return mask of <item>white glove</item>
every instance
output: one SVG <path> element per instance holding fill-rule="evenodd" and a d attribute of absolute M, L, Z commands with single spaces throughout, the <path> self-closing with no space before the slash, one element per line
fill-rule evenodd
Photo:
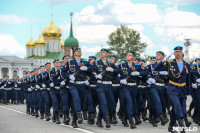
<path fill-rule="evenodd" d="M 60 76 L 56 79 L 60 80 Z"/>
<path fill-rule="evenodd" d="M 21 84 L 21 82 L 18 82 L 18 84 Z"/>
<path fill-rule="evenodd" d="M 166 61 L 175 53 L 171 53 L 171 54 L 165 57 L 164 60 L 165 61 Z"/>
<path fill-rule="evenodd" d="M 61 86 L 64 86 L 65 85 L 65 81 L 62 81 L 61 84 Z"/>
<path fill-rule="evenodd" d="M 132 74 L 130 75 L 135 76 L 139 76 L 141 74 L 137 71 L 135 71 L 130 73 Z"/>
<path fill-rule="evenodd" d="M 85 83 L 88 87 L 89 84 L 88 79 L 87 81 L 86 79 Z"/>
<path fill-rule="evenodd" d="M 70 80 L 74 81 L 75 79 L 74 75 L 70 75 L 70 78 L 69 76 Z"/>
<path fill-rule="evenodd" d="M 30 88 L 28 88 L 28 91 L 32 91 L 32 89 Z"/>
<path fill-rule="evenodd" d="M 85 71 L 89 70 L 88 69 L 86 66 L 82 66 L 81 65 L 80 70 Z"/>
<path fill-rule="evenodd" d="M 168 72 L 166 71 L 160 71 L 158 72 L 162 75 L 168 75 Z"/>
<path fill-rule="evenodd" d="M 54 87 L 54 83 L 50 83 L 50 87 Z"/>
<path fill-rule="evenodd" d="M 196 82 L 200 83 L 200 78 L 196 80 Z"/>
<path fill-rule="evenodd" d="M 198 88 L 196 83 L 192 83 L 192 88 L 197 89 Z"/>
<path fill-rule="evenodd" d="M 107 67 L 106 70 L 107 71 L 113 72 L 113 68 L 109 67 Z"/>
<path fill-rule="evenodd" d="M 148 80 L 147 81 L 147 82 L 150 86 L 152 83 L 152 82 Z"/>
<path fill-rule="evenodd" d="M 4 86 L 0 87 L 3 89 L 4 89 Z"/>
<path fill-rule="evenodd" d="M 11 84 L 11 82 L 8 82 L 8 84 Z"/>
<path fill-rule="evenodd" d="M 43 86 L 41 87 L 46 88 L 46 85 L 44 84 L 41 85 Z"/>
<path fill-rule="evenodd" d="M 127 84 L 127 80 L 126 79 L 122 79 L 121 81 L 120 79 L 120 83 L 126 85 Z"/>
<path fill-rule="evenodd" d="M 40 86 L 38 85 L 34 86 L 38 89 L 40 89 Z"/>
<path fill-rule="evenodd" d="M 156 83 L 155 79 L 151 78 L 147 79 L 149 80 L 149 82 L 153 83 L 151 84 L 156 84 Z M 148 83 L 148 82 L 147 81 L 147 83 Z"/>
<path fill-rule="evenodd" d="M 102 79 L 102 75 L 100 74 L 99 74 L 95 76 L 97 80 L 98 79 Z"/>
<path fill-rule="evenodd" d="M 4 87 L 6 87 L 6 84 L 4 84 Z"/>
<path fill-rule="evenodd" d="M 118 73 L 118 77 L 121 77 L 120 73 L 119 75 Z"/>

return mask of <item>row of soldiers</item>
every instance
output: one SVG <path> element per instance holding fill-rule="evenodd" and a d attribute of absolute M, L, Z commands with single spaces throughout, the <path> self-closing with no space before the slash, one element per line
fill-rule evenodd
<path fill-rule="evenodd" d="M 95 56 L 90 56 L 88 62 L 81 58 L 82 53 L 80 48 L 76 48 L 74 51 L 74 58 L 70 59 L 69 55 L 64 56 L 61 65 L 59 60 L 55 59 L 53 62 L 53 69 L 50 62 L 39 68 L 27 73 L 27 76 L 23 79 L 21 87 L 27 93 L 25 93 L 27 109 L 27 113 L 38 117 L 40 111 L 40 118 L 43 119 L 50 120 L 50 109 L 53 108 L 53 114 L 52 121 L 58 124 L 60 123 L 59 114 L 61 110 L 64 116 L 63 123 L 68 125 L 70 121 L 70 110 L 73 114 L 72 119 L 72 126 L 76 128 L 83 123 L 83 119 L 88 120 L 88 124 L 94 124 L 97 116 L 96 125 L 103 128 L 102 119 L 104 120 L 107 128 L 110 128 L 111 124 L 117 124 L 118 122 L 116 116 L 117 105 L 119 105 L 118 115 L 124 126 L 133 129 L 147 119 L 155 128 L 160 121 L 163 126 L 169 121 L 167 117 L 167 109 L 170 114 L 170 120 L 168 129 L 169 132 L 175 132 L 172 128 L 176 126 L 185 127 L 185 126 L 189 127 L 192 123 L 188 121 L 186 109 L 186 103 L 187 95 L 192 94 L 193 100 L 191 104 L 189 112 L 194 108 L 194 114 L 195 122 L 200 125 L 200 80 L 199 71 L 200 71 L 198 62 L 200 59 L 197 59 L 197 64 L 191 67 L 190 64 L 183 60 L 182 46 L 176 46 L 174 50 L 175 59 L 169 60 L 172 54 L 164 58 L 164 52 L 160 51 L 156 52 L 156 56 L 151 58 L 151 63 L 147 66 L 144 60 L 135 57 L 135 52 L 131 50 L 128 51 L 126 59 L 117 64 L 118 57 L 114 55 L 111 55 L 108 61 L 109 50 L 105 48 L 101 49 L 101 59 L 97 61 Z M 147 109 L 150 115 L 147 118 Z"/>

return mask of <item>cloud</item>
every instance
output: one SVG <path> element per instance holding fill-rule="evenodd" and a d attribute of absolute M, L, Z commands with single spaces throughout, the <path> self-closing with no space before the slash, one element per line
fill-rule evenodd
<path fill-rule="evenodd" d="M 0 14 L 0 25 L 15 24 L 23 24 L 27 22 L 29 20 L 26 18 L 22 17 L 12 14 Z"/>
<path fill-rule="evenodd" d="M 26 52 L 25 48 L 20 45 L 17 41 L 13 35 L 9 34 L 0 34 L 0 42 L 1 46 L 0 51 L 1 55 L 14 55 L 18 56 L 23 57 L 25 56 Z"/>
<path fill-rule="evenodd" d="M 199 51 L 200 47 L 200 43 L 192 43 L 191 47 L 190 45 L 189 48 L 189 58 L 195 59 L 196 58 L 200 58 L 200 52 Z"/>
<path fill-rule="evenodd" d="M 168 0 L 163 2 L 170 5 L 188 5 L 195 4 L 199 4 L 200 2 L 199 0 Z"/>
<path fill-rule="evenodd" d="M 67 3 L 71 3 L 84 2 L 90 2 L 95 0 L 36 0 L 39 1 L 40 1 L 44 2 L 42 1 L 51 3 L 51 1 L 53 2 L 53 4 L 57 5 Z"/>

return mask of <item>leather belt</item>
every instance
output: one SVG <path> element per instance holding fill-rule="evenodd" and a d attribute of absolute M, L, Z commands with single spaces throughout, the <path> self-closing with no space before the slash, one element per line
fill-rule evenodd
<path fill-rule="evenodd" d="M 119 84 L 112 84 L 113 87 L 117 87 L 121 85 Z"/>
<path fill-rule="evenodd" d="M 100 83 L 105 84 L 112 84 L 112 82 L 110 81 L 103 81 Z"/>
<path fill-rule="evenodd" d="M 197 83 L 197 86 L 200 86 L 200 83 Z"/>
<path fill-rule="evenodd" d="M 182 87 L 186 85 L 186 83 L 177 83 L 170 80 L 169 79 L 169 83 L 171 83 L 173 85 L 180 87 Z"/>
<path fill-rule="evenodd" d="M 128 86 L 138 85 L 136 83 L 127 83 Z"/>
<path fill-rule="evenodd" d="M 99 79 L 97 82 L 98 83 L 102 83 Z"/>
<path fill-rule="evenodd" d="M 84 81 L 74 81 L 70 80 L 71 83 L 80 84 L 84 84 L 86 82 Z"/>
<path fill-rule="evenodd" d="M 13 88 L 16 90 L 21 90 L 21 88 Z"/>
<path fill-rule="evenodd" d="M 156 83 L 157 86 L 165 86 L 165 84 L 163 83 Z"/>
<path fill-rule="evenodd" d="M 145 88 L 146 86 L 141 85 L 140 88 Z"/>

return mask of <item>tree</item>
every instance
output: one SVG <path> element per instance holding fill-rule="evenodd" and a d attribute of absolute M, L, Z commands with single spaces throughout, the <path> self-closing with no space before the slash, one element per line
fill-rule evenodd
<path fill-rule="evenodd" d="M 146 43 L 142 43 L 141 40 L 140 33 L 132 29 L 128 28 L 128 26 L 121 25 L 121 26 L 117 28 L 117 30 L 113 32 L 108 36 L 108 40 L 107 42 L 110 47 L 109 50 L 117 56 L 118 56 L 119 59 L 123 59 L 125 58 L 128 51 L 128 50 L 132 50 L 135 51 L 137 56 L 139 56 L 145 49 L 147 45 Z"/>

